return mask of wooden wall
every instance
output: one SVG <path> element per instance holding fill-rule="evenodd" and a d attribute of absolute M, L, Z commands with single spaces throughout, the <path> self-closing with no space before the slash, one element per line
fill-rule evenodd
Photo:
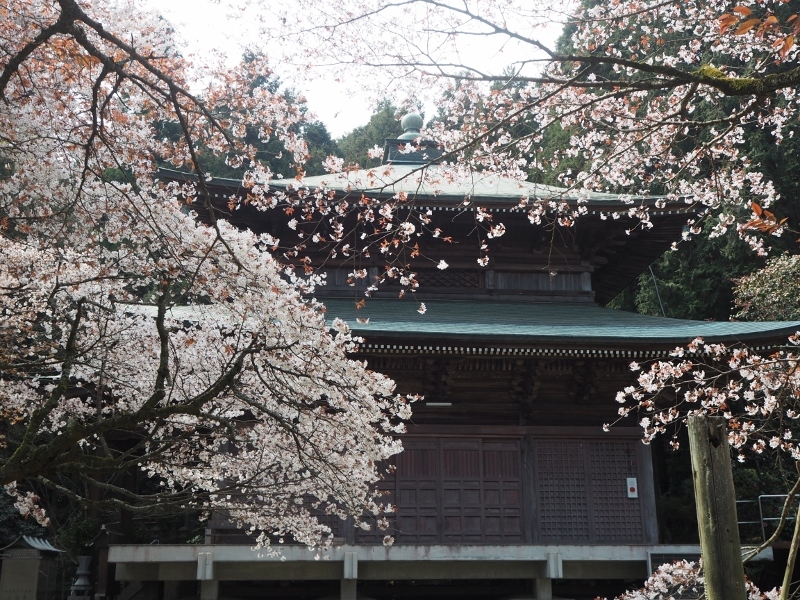
<path fill-rule="evenodd" d="M 395 512 L 385 515 L 390 523 L 389 529 L 356 530 L 351 524 L 326 515 L 324 520 L 340 543 L 382 544 L 385 535 L 393 536 L 396 544 L 637 544 L 658 542 L 650 449 L 639 441 L 636 429 L 602 435 L 584 428 L 490 427 L 418 427 L 402 438 L 405 449 L 391 465 L 385 465 L 385 477 L 378 487 L 384 491 L 384 500 L 395 506 Z M 243 543 L 241 535 L 219 518 L 214 524 L 214 543 Z M 628 497 L 628 477 L 637 479 L 638 498 Z"/>

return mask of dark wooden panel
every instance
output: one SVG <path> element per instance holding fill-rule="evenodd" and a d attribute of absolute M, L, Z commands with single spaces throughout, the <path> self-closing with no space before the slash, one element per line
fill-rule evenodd
<path fill-rule="evenodd" d="M 397 509 L 396 524 L 398 541 L 408 543 L 435 543 L 439 541 L 439 496 L 438 451 L 439 445 L 436 440 L 404 440 L 405 451 L 398 456 L 396 478 Z"/>
<path fill-rule="evenodd" d="M 381 544 L 386 535 L 394 536 L 397 543 L 505 544 L 532 543 L 644 543 L 656 541 L 649 452 L 637 439 L 638 431 L 621 429 L 612 437 L 594 433 L 596 429 L 474 426 L 470 427 L 417 427 L 413 436 L 404 437 L 405 451 L 396 457 L 396 470 L 383 465 L 384 477 L 377 485 L 387 503 L 394 504 L 397 512 L 374 518 L 372 530 L 353 530 L 351 522 L 344 522 L 318 508 L 313 510 L 309 497 L 305 505 L 331 527 L 334 536 L 348 543 Z M 209 523 L 215 543 L 247 543 L 238 527 L 216 513 Z M 628 499 L 626 479 L 636 477 L 641 497 Z M 387 527 L 377 527 L 379 520 Z"/>
<path fill-rule="evenodd" d="M 484 542 L 496 543 L 524 542 L 521 468 L 521 450 L 519 441 L 484 441 L 483 446 L 483 478 Z"/>
<path fill-rule="evenodd" d="M 627 477 L 638 478 L 638 487 L 651 484 L 643 479 L 639 465 L 636 441 L 616 438 L 606 441 L 571 439 L 535 440 L 535 478 L 538 537 L 542 542 L 641 543 L 646 542 L 643 497 L 627 498 Z"/>
<path fill-rule="evenodd" d="M 482 492 L 481 469 L 481 440 L 441 440 L 442 478 L 441 482 L 442 500 L 442 542 L 447 543 L 478 543 L 482 541 L 482 505 L 481 500 Z"/>
<path fill-rule="evenodd" d="M 478 437 L 466 438 L 404 439 L 405 452 L 398 457 L 396 478 L 398 543 L 518 543 L 524 540 L 521 471 L 521 453 L 519 440 L 484 440 Z"/>

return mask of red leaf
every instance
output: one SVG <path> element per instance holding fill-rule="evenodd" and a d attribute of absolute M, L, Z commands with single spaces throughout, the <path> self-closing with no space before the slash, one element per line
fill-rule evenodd
<path fill-rule="evenodd" d="M 733 24 L 737 22 L 737 16 L 730 14 L 724 14 L 719 17 L 720 31 L 720 35 L 724 34 L 727 29 Z"/>
<path fill-rule="evenodd" d="M 794 45 L 795 39 L 794 35 L 790 35 L 785 38 L 784 43 L 782 47 L 779 52 L 780 58 L 785 58 L 788 52 L 792 47 Z"/>
<path fill-rule="evenodd" d="M 742 35 L 746 33 L 752 29 L 752 28 L 761 23 L 761 20 L 757 18 L 752 18 L 754 19 L 749 19 L 743 22 L 736 30 L 734 35 Z"/>

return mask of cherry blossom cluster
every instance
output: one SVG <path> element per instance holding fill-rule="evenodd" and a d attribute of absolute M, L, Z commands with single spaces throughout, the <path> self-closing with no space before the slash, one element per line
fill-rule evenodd
<path fill-rule="evenodd" d="M 343 167 L 340 159 L 331 158 L 325 163 L 330 173 L 319 185 L 311 186 L 301 178 L 280 186 L 257 186 L 246 177 L 247 197 L 232 200 L 234 209 L 246 205 L 265 210 L 277 208 L 290 215 L 287 225 L 296 235 L 274 241 L 274 247 L 288 261 L 303 264 L 305 273 L 313 273 L 315 265 L 310 255 L 323 256 L 325 262 L 341 261 L 348 265 L 379 262 L 383 265 L 379 276 L 369 275 L 366 268 L 353 269 L 348 280 L 352 286 L 366 279 L 368 296 L 382 284 L 392 283 L 399 287 L 399 295 L 415 291 L 420 286 L 410 260 L 418 258 L 441 270 L 448 268 L 447 261 L 424 255 L 419 246 L 424 236 L 447 244 L 457 241 L 434 225 L 432 209 L 417 202 L 415 194 L 404 189 L 421 190 L 435 196 L 442 185 L 465 180 L 471 168 L 448 164 L 423 167 L 409 171 L 386 165 L 365 170 Z M 465 196 L 462 210 L 474 220 L 474 230 L 479 236 L 477 263 L 484 267 L 488 262 L 489 240 L 503 237 L 507 227 L 495 219 L 495 215 L 482 207 L 473 205 L 471 198 Z M 520 205 L 519 210 L 534 211 L 533 206 Z M 335 189 L 351 190 L 343 198 Z M 402 189 L 394 193 L 395 186 Z"/>
<path fill-rule="evenodd" d="M 647 369 L 634 362 L 630 368 L 640 372 L 637 385 L 629 387 L 617 394 L 620 419 L 636 413 L 646 441 L 651 441 L 656 435 L 673 432 L 673 445 L 678 446 L 673 427 L 692 414 L 715 414 L 726 418 L 730 445 L 739 451 L 739 460 L 744 461 L 747 450 L 759 454 L 770 449 L 786 453 L 794 460 L 800 459 L 800 436 L 796 422 L 800 414 L 800 374 L 798 368 L 800 357 L 794 348 L 800 341 L 799 335 L 793 335 L 785 348 L 764 355 L 748 348 L 706 343 L 699 337 L 685 347 L 678 347 L 671 353 L 675 360 L 654 362 Z"/>
<path fill-rule="evenodd" d="M 701 562 L 696 562 L 681 560 L 659 566 L 656 570 L 646 581 L 641 589 L 629 591 L 617 597 L 616 600 L 669 600 L 687 597 L 702 597 L 704 580 Z M 775 589 L 762 593 L 752 582 L 746 581 L 748 600 L 778 600 L 780 589 Z"/>

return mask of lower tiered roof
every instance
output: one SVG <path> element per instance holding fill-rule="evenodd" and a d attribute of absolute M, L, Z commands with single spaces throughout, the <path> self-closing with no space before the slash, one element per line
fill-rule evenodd
<path fill-rule="evenodd" d="M 650 316 L 578 303 L 495 302 L 484 300 L 424 300 L 425 312 L 420 312 L 421 302 L 415 298 L 392 299 L 367 298 L 360 309 L 358 299 L 331 298 L 323 300 L 329 317 L 345 320 L 354 333 L 364 338 L 363 347 L 371 350 L 402 349 L 432 350 L 458 347 L 469 350 L 492 348 L 497 352 L 503 348 L 512 353 L 536 351 L 541 354 L 549 349 L 556 354 L 624 350 L 637 350 L 639 355 L 663 354 L 698 337 L 709 343 L 744 344 L 761 349 L 787 343 L 787 337 L 800 330 L 800 321 L 742 322 L 693 321 Z"/>

